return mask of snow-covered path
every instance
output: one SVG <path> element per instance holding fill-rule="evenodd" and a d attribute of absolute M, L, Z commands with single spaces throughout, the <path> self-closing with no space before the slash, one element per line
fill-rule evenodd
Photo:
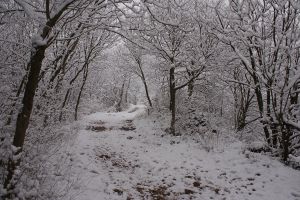
<path fill-rule="evenodd" d="M 132 106 L 128 111 L 117 113 L 96 113 L 86 117 L 81 123 L 81 128 L 73 148 L 72 157 L 74 165 L 70 170 L 74 170 L 73 175 L 80 177 L 71 190 L 73 195 L 69 199 L 79 200 L 148 199 L 162 200 L 167 199 L 194 199 L 205 200 L 209 199 L 246 200 L 300 200 L 300 172 L 286 167 L 277 161 L 261 155 L 245 153 L 240 142 L 235 142 L 225 146 L 222 151 L 207 152 L 197 143 L 192 140 L 184 140 L 179 137 L 174 137 L 166 135 L 157 124 L 148 119 L 144 119 L 139 117 L 145 110 L 144 106 Z"/>

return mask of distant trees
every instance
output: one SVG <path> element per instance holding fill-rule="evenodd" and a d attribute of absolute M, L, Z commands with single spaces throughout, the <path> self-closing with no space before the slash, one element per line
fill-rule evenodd
<path fill-rule="evenodd" d="M 143 55 L 143 49 L 135 45 L 133 45 L 129 43 L 128 43 L 125 45 L 129 52 L 127 53 L 124 52 L 124 56 L 127 57 L 128 62 L 126 63 L 130 66 L 127 66 L 128 70 L 140 78 L 143 84 L 147 100 L 150 107 L 152 107 L 153 106 L 152 101 L 150 97 L 148 84 L 147 82 L 145 73 L 143 68 L 143 56 L 145 53 Z"/>
<path fill-rule="evenodd" d="M 178 4 L 174 1 L 159 1 L 155 3 L 146 2 L 143 6 L 145 11 L 142 24 L 144 26 L 137 28 L 140 30 L 135 34 L 139 39 L 153 55 L 155 55 L 162 60 L 168 71 L 169 91 L 169 107 L 171 114 L 170 132 L 174 135 L 178 134 L 175 129 L 176 115 L 176 92 L 181 89 L 189 85 L 190 95 L 192 94 L 192 86 L 195 80 L 202 72 L 205 68 L 205 65 L 202 60 L 196 60 L 190 52 L 196 50 L 190 45 L 194 44 L 191 40 L 196 28 L 188 9 L 192 9 L 191 1 L 185 1 Z"/>
<path fill-rule="evenodd" d="M 234 104 L 235 128 L 239 131 L 244 129 L 246 125 L 256 120 L 257 120 L 257 118 L 253 119 L 249 119 L 249 112 L 251 109 L 253 105 L 255 96 L 253 91 L 252 90 L 252 86 L 251 79 L 248 75 L 244 73 L 244 71 L 240 65 L 236 65 L 233 69 L 231 67 L 230 72 L 232 76 L 232 80 L 227 80 L 229 83 L 233 96 L 234 100 Z"/>

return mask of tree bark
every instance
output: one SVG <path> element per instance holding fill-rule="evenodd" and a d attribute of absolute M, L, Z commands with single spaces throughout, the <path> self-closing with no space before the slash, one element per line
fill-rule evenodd
<path fill-rule="evenodd" d="M 49 44 L 41 45 L 34 43 L 32 45 L 32 52 L 30 60 L 27 69 L 29 69 L 28 78 L 25 88 L 24 95 L 22 101 L 23 106 L 22 106 L 21 110 L 18 114 L 13 142 L 13 146 L 17 147 L 19 149 L 13 154 L 17 155 L 21 153 L 24 144 L 25 136 L 28 127 L 31 114 L 33 106 L 33 102 L 37 86 L 38 86 L 39 78 L 43 60 L 45 56 L 45 52 Z M 43 40 L 48 38 L 50 32 L 66 9 L 75 1 L 70 1 L 64 5 L 52 18 L 47 21 L 42 30 L 41 34 L 36 36 Z M 14 184 L 12 182 L 13 177 L 15 169 L 19 166 L 20 160 L 15 161 L 11 158 L 9 161 L 7 171 L 8 172 L 4 182 L 4 188 L 8 191 L 8 195 L 4 198 L 12 198 L 13 194 L 9 193 L 12 192 L 14 188 Z"/>
<path fill-rule="evenodd" d="M 84 87 L 85 86 L 88 74 L 88 65 L 87 63 L 85 70 L 84 69 L 83 79 L 79 94 L 77 99 L 75 108 L 75 112 L 74 117 L 76 121 L 78 117 L 78 115 L 77 115 L 80 102 L 80 101 Z"/>
<path fill-rule="evenodd" d="M 120 90 L 120 95 L 119 100 L 116 106 L 116 110 L 117 112 L 121 112 L 122 108 L 121 107 L 123 99 L 123 96 L 125 84 L 125 79 L 122 84 L 122 86 Z"/>
<path fill-rule="evenodd" d="M 67 102 L 71 89 L 72 88 L 68 88 L 67 92 L 66 92 L 64 100 L 62 104 L 61 109 L 59 116 L 59 122 L 63 121 L 62 120 L 63 113 L 63 109 L 65 106 Z"/>
<path fill-rule="evenodd" d="M 129 77 L 128 83 L 126 89 L 124 100 L 126 105 L 128 102 L 128 93 L 130 86 L 131 79 Z"/>
<path fill-rule="evenodd" d="M 39 76 L 43 59 L 44 59 L 45 55 L 46 46 L 39 46 L 34 51 L 29 64 L 30 71 L 29 69 L 28 79 L 25 88 L 24 96 L 22 102 L 23 106 L 17 117 L 16 127 L 13 142 L 13 146 L 19 148 L 15 154 L 19 154 L 22 150 L 24 143 L 26 131 L 28 127 L 31 114 L 33 105 L 33 101 L 38 83 Z M 12 189 L 14 185 L 11 185 L 11 181 L 13 177 L 14 171 L 19 164 L 20 160 L 16 162 L 10 159 L 8 166 L 8 174 L 5 180 L 4 187 L 8 189 Z"/>
<path fill-rule="evenodd" d="M 150 98 L 147 84 L 145 80 L 143 80 L 143 82 L 146 94 L 147 99 L 150 107 L 154 106 L 152 104 L 152 102 Z"/>
<path fill-rule="evenodd" d="M 140 58 L 135 58 L 136 61 L 138 65 L 140 73 L 141 73 L 140 76 L 143 83 L 146 95 L 146 97 L 148 101 L 150 107 L 152 107 L 152 103 L 151 99 L 149 95 L 148 86 L 146 80 L 146 79 L 142 66 Z"/>
<path fill-rule="evenodd" d="M 171 67 L 169 74 L 170 72 L 170 102 L 171 120 L 170 132 L 172 135 L 176 135 L 175 125 L 176 117 L 176 97 L 175 80 L 175 67 Z"/>
<path fill-rule="evenodd" d="M 188 83 L 188 97 L 191 97 L 193 93 L 194 88 L 194 84 L 195 80 L 194 79 L 192 80 Z M 187 72 L 189 76 L 190 77 L 194 77 L 195 73 L 194 71 L 187 71 Z"/>
<path fill-rule="evenodd" d="M 252 69 L 253 71 L 251 74 L 252 77 L 254 82 L 255 88 L 255 92 L 257 100 L 258 108 L 259 108 L 260 116 L 261 118 L 265 116 L 263 115 L 264 111 L 264 105 L 263 98 L 261 90 L 260 82 L 256 74 L 256 67 L 253 53 L 251 49 L 249 49 L 250 58 L 251 62 Z M 265 134 L 265 138 L 266 138 L 268 144 L 271 145 L 271 141 L 270 134 L 265 122 L 263 122 L 264 126 L 263 129 Z"/>

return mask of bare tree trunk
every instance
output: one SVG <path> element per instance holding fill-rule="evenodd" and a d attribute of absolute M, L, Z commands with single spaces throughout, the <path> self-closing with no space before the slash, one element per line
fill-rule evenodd
<path fill-rule="evenodd" d="M 119 100 L 116 106 L 116 110 L 117 112 L 121 112 L 122 108 L 121 107 L 123 99 L 123 96 L 125 84 L 125 79 L 122 84 L 122 86 L 120 92 Z"/>
<path fill-rule="evenodd" d="M 128 102 L 128 93 L 130 86 L 131 79 L 129 78 L 126 90 L 124 100 L 126 105 Z"/>
<path fill-rule="evenodd" d="M 283 113 L 279 113 L 278 115 L 278 119 L 281 135 L 281 145 L 282 151 L 281 153 L 282 159 L 285 163 L 288 160 L 289 154 L 290 153 L 289 148 L 291 144 L 290 142 L 290 138 L 292 134 L 292 131 L 290 126 L 284 122 L 283 115 Z"/>
<path fill-rule="evenodd" d="M 188 85 L 188 97 L 191 97 L 193 93 L 195 80 L 193 80 L 189 82 Z M 195 73 L 194 71 L 187 71 L 187 72 L 189 76 L 190 77 L 192 77 L 196 74 Z"/>
<path fill-rule="evenodd" d="M 29 65 L 30 70 L 29 71 L 28 80 L 26 84 L 25 89 L 24 96 L 22 102 L 23 106 L 17 117 L 16 127 L 13 141 L 13 145 L 18 148 L 19 148 L 17 152 L 15 152 L 16 155 L 20 153 L 22 149 L 24 143 L 26 131 L 28 127 L 32 109 L 33 105 L 33 101 L 38 83 L 39 76 L 43 59 L 45 55 L 46 46 L 39 46 L 33 51 L 31 59 Z M 5 180 L 4 187 L 8 189 L 13 189 L 14 185 L 11 183 L 12 177 L 13 179 L 14 172 L 20 161 L 15 162 L 10 158 L 8 166 L 8 174 Z"/>
<path fill-rule="evenodd" d="M 262 119 L 264 111 L 264 106 L 263 97 L 261 89 L 260 82 L 256 74 L 256 66 L 253 53 L 251 49 L 249 49 L 250 58 L 251 60 L 251 64 L 253 72 L 251 74 L 252 77 L 254 82 L 255 88 L 255 92 L 257 100 L 258 108 L 259 108 L 260 116 Z M 263 122 L 264 124 L 263 131 L 264 129 L 265 137 L 266 139 L 268 144 L 271 145 L 271 140 L 269 131 L 267 126 L 265 126 L 265 122 Z"/>
<path fill-rule="evenodd" d="M 194 73 L 192 74 L 190 79 L 183 84 L 179 86 L 176 87 L 175 78 L 175 65 L 173 66 L 171 66 L 169 73 L 169 78 L 170 96 L 170 106 L 169 108 L 171 112 L 171 120 L 170 133 L 173 135 L 177 135 L 175 128 L 176 118 L 176 91 L 181 89 L 189 85 L 190 83 L 195 81 L 195 77 L 196 78 L 200 75 L 201 71 L 202 70 L 197 71 L 197 73 Z M 174 63 L 174 58 L 171 58 L 170 60 L 173 65 Z"/>
<path fill-rule="evenodd" d="M 172 135 L 176 135 L 175 125 L 176 119 L 176 97 L 175 80 L 175 69 L 173 66 L 170 70 L 170 84 L 169 82 L 170 88 L 170 108 L 169 108 L 171 112 L 171 121 L 170 132 Z"/>
<path fill-rule="evenodd" d="M 277 147 L 278 139 L 278 133 L 277 126 L 274 122 L 274 120 L 272 116 L 271 115 L 271 86 L 272 86 L 271 82 L 268 82 L 267 89 L 267 115 L 269 119 L 270 127 L 272 134 L 272 142 L 269 144 L 273 145 L 271 146 L 275 148 Z"/>
<path fill-rule="evenodd" d="M 146 80 L 146 79 L 142 66 L 141 61 L 140 59 L 136 59 L 136 61 L 138 65 L 140 72 L 141 73 L 140 76 L 142 80 L 146 94 L 146 97 L 148 101 L 150 107 L 152 107 L 152 103 L 151 99 L 149 95 L 148 86 Z"/>
<path fill-rule="evenodd" d="M 77 100 L 75 108 L 75 112 L 74 117 L 76 121 L 78 117 L 77 116 L 79 106 L 80 102 L 80 101 L 84 87 L 85 86 L 88 74 L 88 64 L 87 64 L 84 71 L 82 84 L 80 90 Z"/>
<path fill-rule="evenodd" d="M 59 118 L 59 122 L 61 122 L 63 113 L 63 109 L 65 106 L 67 102 L 71 89 L 72 88 L 68 88 L 67 92 L 66 92 L 64 100 L 62 104 L 62 106 L 60 112 Z"/>
<path fill-rule="evenodd" d="M 188 97 L 191 97 L 193 93 L 194 85 L 194 80 L 192 81 L 188 84 Z"/>
<path fill-rule="evenodd" d="M 147 99 L 150 107 L 154 106 L 152 104 L 152 102 L 150 98 L 147 84 L 145 80 L 143 80 L 143 82 L 146 94 Z"/>
<path fill-rule="evenodd" d="M 66 93 L 64 100 L 62 104 L 60 113 L 59 117 L 59 121 L 61 121 L 62 120 L 63 110 L 67 103 L 68 98 L 70 93 L 72 84 L 76 81 L 82 71 L 84 71 L 84 70 L 86 66 L 84 65 L 86 65 L 85 63 L 79 71 L 78 69 L 78 71 L 75 75 L 71 80 L 69 83 L 69 87 Z"/>
<path fill-rule="evenodd" d="M 26 84 L 23 98 L 22 102 L 23 106 L 18 114 L 13 142 L 13 146 L 17 147 L 19 149 L 13 154 L 17 155 L 21 153 L 24 144 L 25 136 L 28 127 L 31 114 L 33 106 L 33 102 L 37 86 L 38 86 L 39 78 L 43 60 L 45 56 L 45 52 L 49 44 L 43 45 L 33 44 L 32 48 L 32 54 L 28 66 L 29 71 L 28 76 L 28 80 Z M 8 172 L 4 182 L 4 188 L 8 191 L 8 195 L 4 198 L 12 198 L 13 194 L 11 193 L 14 188 L 14 184 L 12 181 L 15 169 L 19 166 L 20 160 L 15 161 L 11 158 L 9 161 L 7 170 Z M 67 8 L 74 1 L 70 1 L 63 6 L 51 19 L 49 18 L 42 30 L 41 34 L 37 36 L 42 39 L 46 39 L 51 31 L 52 27 L 54 27 L 58 20 Z"/>

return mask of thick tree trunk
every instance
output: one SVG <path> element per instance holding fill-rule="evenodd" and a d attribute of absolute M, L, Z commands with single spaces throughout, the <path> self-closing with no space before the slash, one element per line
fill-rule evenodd
<path fill-rule="evenodd" d="M 194 79 L 190 81 L 189 80 L 188 87 L 188 97 L 191 97 L 193 93 L 195 80 Z M 189 72 L 188 70 L 187 72 L 190 78 L 195 76 L 195 72 L 193 71 Z"/>
<path fill-rule="evenodd" d="M 254 82 L 256 86 L 255 88 L 255 92 L 257 100 L 258 107 L 259 109 L 261 119 L 263 117 L 264 109 L 263 103 L 263 99 L 261 91 L 261 87 L 257 84 L 259 84 L 256 75 L 254 75 L 255 78 L 254 79 L 255 81 Z M 263 122 L 264 127 L 263 128 L 265 134 L 265 138 L 266 138 L 268 144 L 271 145 L 271 140 L 269 131 L 267 125 L 266 127 L 266 122 Z"/>
<path fill-rule="evenodd" d="M 287 127 L 283 125 L 281 132 L 282 132 L 282 142 L 281 140 L 282 146 L 282 159 L 285 163 L 288 159 L 289 155 L 290 140 L 291 132 L 290 128 Z"/>
<path fill-rule="evenodd" d="M 13 142 L 13 146 L 17 147 L 18 149 L 13 157 L 18 156 L 21 152 L 24 144 L 25 136 L 28 127 L 31 114 L 33 106 L 33 102 L 35 94 L 36 89 L 38 85 L 40 73 L 42 65 L 43 60 L 45 56 L 45 52 L 48 46 L 49 45 L 40 45 L 34 42 L 32 48 L 32 53 L 28 67 L 29 70 L 27 84 L 26 82 L 24 94 L 22 102 L 23 106 L 18 114 Z M 19 166 L 20 160 L 16 161 L 10 158 L 7 170 L 8 170 L 7 175 L 4 182 L 4 188 L 9 192 L 5 199 L 14 197 L 13 196 L 12 192 L 14 188 L 14 184 L 12 181 L 15 169 Z M 46 39 L 51 31 L 52 27 L 54 27 L 56 23 L 69 5 L 70 5 L 75 1 L 71 1 L 65 4 L 61 8 L 51 19 L 49 18 L 42 30 L 41 35 L 36 35 L 42 40 Z"/>
<path fill-rule="evenodd" d="M 193 93 L 194 85 L 194 80 L 193 80 L 189 82 L 188 87 L 188 97 L 191 97 Z"/>
<path fill-rule="evenodd" d="M 267 92 L 267 115 L 270 121 L 269 124 L 270 122 L 270 127 L 272 134 L 272 138 L 269 139 L 272 139 L 272 143 L 270 140 L 270 145 L 271 143 L 272 147 L 276 148 L 277 147 L 278 137 L 278 133 L 277 126 L 274 122 L 274 120 L 272 116 L 271 115 L 271 87 L 272 83 L 270 82 L 268 82 L 267 89 L 268 87 Z"/>
<path fill-rule="evenodd" d="M 38 83 L 39 76 L 42 64 L 45 54 L 46 46 L 39 46 L 34 51 L 29 64 L 28 64 L 30 69 L 28 76 L 28 80 L 25 87 L 24 96 L 22 102 L 23 106 L 17 117 L 16 127 L 13 141 L 13 145 L 18 148 L 19 148 L 15 155 L 19 154 L 22 150 L 25 138 L 26 131 L 28 127 L 31 114 L 32 110 L 35 93 Z M 8 166 L 8 174 L 5 180 L 4 187 L 8 189 L 13 189 L 13 185 L 11 181 L 13 177 L 14 171 L 19 164 L 19 161 L 10 160 Z"/>
<path fill-rule="evenodd" d="M 175 128 L 176 116 L 176 91 L 181 89 L 189 85 L 190 84 L 194 85 L 195 78 L 197 78 L 200 74 L 200 72 L 197 72 L 196 75 L 193 71 L 190 75 L 191 75 L 191 77 L 188 81 L 181 85 L 176 87 L 175 78 L 175 69 L 174 60 L 172 57 L 170 60 L 173 66 L 172 65 L 169 72 L 169 76 L 170 98 L 170 106 L 169 108 L 171 112 L 171 120 L 170 133 L 173 135 L 177 135 Z"/>
<path fill-rule="evenodd" d="M 170 70 L 169 74 L 170 76 L 170 102 L 171 120 L 170 132 L 172 135 L 176 135 L 175 125 L 176 117 L 176 97 L 175 80 L 175 69 L 173 66 Z"/>
<path fill-rule="evenodd" d="M 171 122 L 170 131 L 172 135 L 176 135 L 175 123 L 176 121 L 176 103 L 175 105 L 176 101 L 175 103 L 176 100 L 175 95 L 176 97 L 176 92 L 175 90 L 171 92 L 171 103 L 172 101 L 171 106 Z"/>
<path fill-rule="evenodd" d="M 292 134 L 292 131 L 290 126 L 284 122 L 283 115 L 283 113 L 279 113 L 278 116 L 279 125 L 281 134 L 281 145 L 282 151 L 281 153 L 282 159 L 285 163 L 288 160 L 289 154 L 290 153 L 289 148 L 291 144 L 290 142 L 290 138 Z"/>
<path fill-rule="evenodd" d="M 257 100 L 258 108 L 259 108 L 260 116 L 261 118 L 265 116 L 263 115 L 264 111 L 264 106 L 263 97 L 261 89 L 260 82 L 256 74 L 256 70 L 257 71 L 255 62 L 253 53 L 251 49 L 249 49 L 250 58 L 251 60 L 251 64 L 253 72 L 251 74 L 252 77 L 254 82 L 255 88 L 255 92 Z M 268 144 L 271 145 L 271 141 L 270 134 L 265 122 L 263 122 L 264 126 L 263 129 L 265 134 L 265 138 L 266 138 Z"/>

